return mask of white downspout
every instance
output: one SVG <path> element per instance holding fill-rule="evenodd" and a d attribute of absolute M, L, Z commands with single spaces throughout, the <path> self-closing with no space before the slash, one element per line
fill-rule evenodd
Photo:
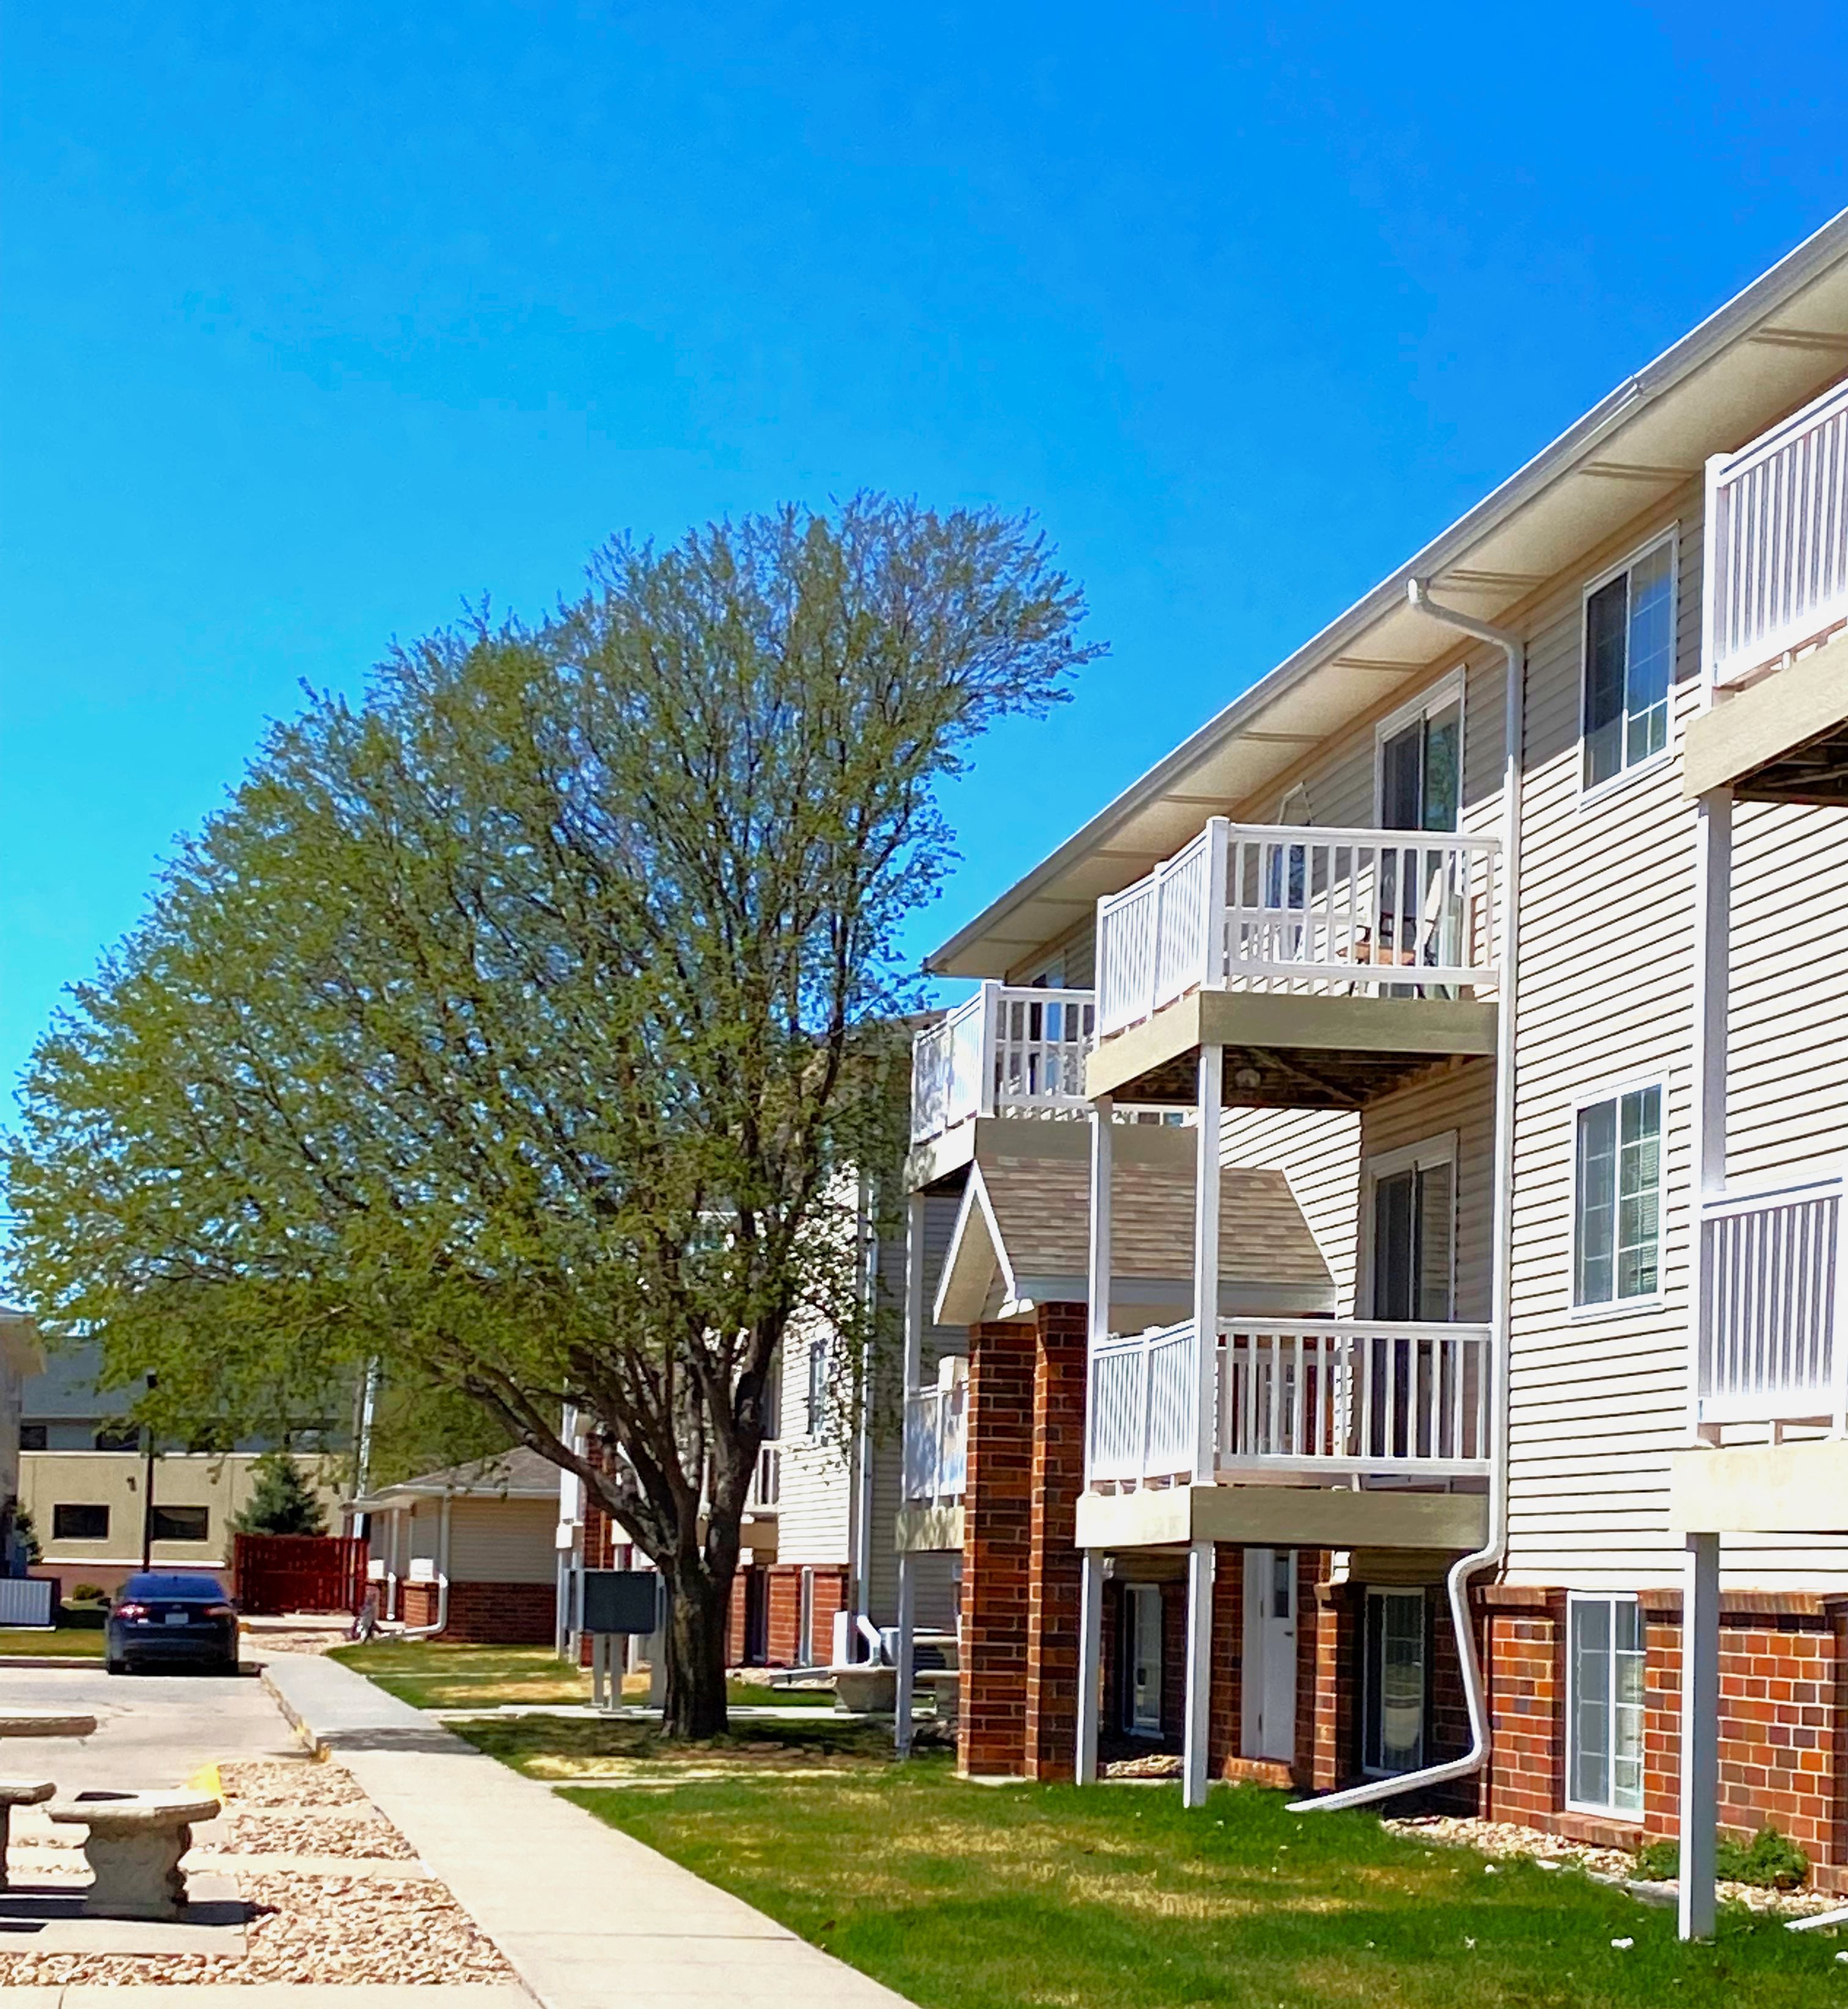
<path fill-rule="evenodd" d="M 876 1208 L 871 1182 L 861 1177 L 858 1210 L 865 1253 L 865 1274 L 863 1284 L 869 1332 L 863 1344 L 860 1379 L 860 1413 L 856 1435 L 854 1504 L 850 1532 L 850 1571 L 855 1635 L 871 1646 L 874 1661 L 881 1659 L 884 1644 L 871 1618 L 871 1558 L 874 1514 L 874 1376 L 877 1368 L 872 1337 L 881 1280 Z"/>
<path fill-rule="evenodd" d="M 445 1631 L 449 1614 L 452 1495 L 446 1490 L 442 1497 L 438 1536 L 438 1603 L 435 1621 L 425 1626 L 404 1628 L 391 1635 L 394 1640 L 417 1639 L 436 1636 Z"/>
<path fill-rule="evenodd" d="M 1437 604 L 1429 598 L 1428 581 L 1408 581 L 1408 599 L 1413 609 L 1502 650 L 1506 665 L 1502 824 L 1502 885 L 1496 1061 L 1491 1318 L 1495 1371 L 1494 1451 L 1489 1479 L 1488 1530 L 1484 1547 L 1456 1560 L 1447 1574 L 1447 1589 L 1470 1728 L 1470 1745 L 1460 1758 L 1290 1805 L 1292 1812 L 1343 1809 L 1376 1802 L 1474 1773 L 1486 1765 L 1492 1742 L 1487 1699 L 1468 1603 L 1468 1580 L 1482 1570 L 1499 1566 L 1506 1554 L 1509 1447 L 1512 1217 L 1525 643 L 1516 634 Z"/>

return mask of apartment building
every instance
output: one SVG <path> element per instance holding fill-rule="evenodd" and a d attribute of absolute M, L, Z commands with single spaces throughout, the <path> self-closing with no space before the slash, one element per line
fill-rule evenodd
<path fill-rule="evenodd" d="M 1711 1834 L 1772 1822 L 1807 1848 L 1821 1883 L 1848 1888 L 1848 1335 L 1837 1303 L 1848 1076 L 1848 216 L 1839 218 L 1612 394 L 1520 472 L 1158 764 L 938 951 L 931 967 L 981 988 L 917 1054 L 907 1385 L 920 1447 L 945 1411 L 923 1340 L 929 1317 L 968 1321 L 956 1492 L 908 1470 L 900 1554 L 954 1539 L 962 1554 L 965 1769 L 1094 1777 L 1103 1740 L 1178 1749 L 1190 1803 L 1215 1776 L 1266 1777 L 1335 1804 L 1407 1794 L 1604 1844 L 1684 1831 L 1683 1931 L 1711 1926 Z M 929 1260 L 929 1210 L 954 1193 L 958 1217 L 944 1258 Z"/>

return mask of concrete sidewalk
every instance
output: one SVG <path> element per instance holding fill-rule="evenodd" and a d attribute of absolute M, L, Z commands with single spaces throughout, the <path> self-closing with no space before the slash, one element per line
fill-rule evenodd
<path fill-rule="evenodd" d="M 339 1664 L 315 1657 L 273 1660 L 263 1678 L 304 1736 L 338 1756 L 548 2009 L 605 2009 L 611 2002 L 690 2009 L 910 2009 L 904 1999 L 818 1950 L 753 1908 L 471 1747 L 437 1723 Z"/>

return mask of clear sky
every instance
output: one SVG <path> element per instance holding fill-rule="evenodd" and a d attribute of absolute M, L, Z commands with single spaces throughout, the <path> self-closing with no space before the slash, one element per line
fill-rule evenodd
<path fill-rule="evenodd" d="M 1114 649 L 1056 721 L 998 737 L 952 803 L 967 860 L 953 894 L 916 931 L 920 952 L 1574 417 L 1848 200 L 1848 14 L 1820 5 L 1136 6 L 438 4 L 13 5 L 5 28 L 0 635 L 5 833 L 0 897 L 0 1075 L 12 1078 L 59 993 L 133 920 L 170 838 L 209 810 L 302 679 L 353 687 L 387 641 L 450 619 L 466 598 L 537 611 L 616 528 L 670 537 L 692 520 L 867 485 L 1038 512 Z"/>

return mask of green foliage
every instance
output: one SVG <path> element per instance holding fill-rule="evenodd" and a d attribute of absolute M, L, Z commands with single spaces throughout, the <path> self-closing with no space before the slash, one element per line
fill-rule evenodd
<path fill-rule="evenodd" d="M 12 1529 L 20 1544 L 28 1565 L 42 1561 L 42 1547 L 30 1511 L 15 1501 L 12 1515 Z"/>
<path fill-rule="evenodd" d="M 327 1532 L 326 1515 L 319 1497 L 303 1476 L 296 1460 L 286 1449 L 280 1448 L 264 1453 L 252 1467 L 253 1489 L 248 1501 L 231 1522 L 234 1532 L 247 1535 L 321 1536 Z"/>
<path fill-rule="evenodd" d="M 1807 1882 L 1811 1864 L 1805 1851 L 1771 1826 L 1765 1826 L 1747 1844 L 1722 1832 L 1716 1840 L 1715 1866 L 1718 1879 L 1761 1887 L 1793 1890 Z M 1637 1852 L 1637 1875 L 1644 1880 L 1672 1881 L 1679 1877 L 1679 1846 L 1673 1839 L 1646 1841 Z"/>
<path fill-rule="evenodd" d="M 891 1346 L 890 1314 L 864 1287 L 857 1178 L 902 1160 L 906 1042 L 898 1022 L 921 997 L 898 949 L 901 925 L 935 894 L 952 852 L 937 793 L 996 719 L 1044 711 L 1090 651 L 1075 640 L 1082 602 L 1023 520 L 858 496 L 822 517 L 793 508 L 694 532 L 669 551 L 617 540 L 597 558 L 586 593 L 537 628 L 480 620 L 392 654 L 358 709 L 326 695 L 274 731 L 228 806 L 180 850 L 144 922 L 38 1043 L 11 1157 L 18 1285 L 48 1331 L 100 1335 L 108 1380 L 158 1373 L 140 1413 L 186 1442 L 322 1424 L 329 1387 L 350 1388 L 372 1360 L 401 1397 L 466 1401 L 502 1433 L 577 1470 L 668 1579 L 669 1720 L 723 1721 L 722 1615 L 778 1345 L 798 1320 L 837 1331 L 846 1373 Z M 611 1463 L 586 1460 L 559 1430 L 567 1405 L 619 1450 Z"/>
<path fill-rule="evenodd" d="M 87 1582 L 80 1582 L 73 1586 L 68 1594 L 68 1601 L 73 1604 L 91 1603 L 107 1603 L 110 1594 L 104 1586 Z"/>

